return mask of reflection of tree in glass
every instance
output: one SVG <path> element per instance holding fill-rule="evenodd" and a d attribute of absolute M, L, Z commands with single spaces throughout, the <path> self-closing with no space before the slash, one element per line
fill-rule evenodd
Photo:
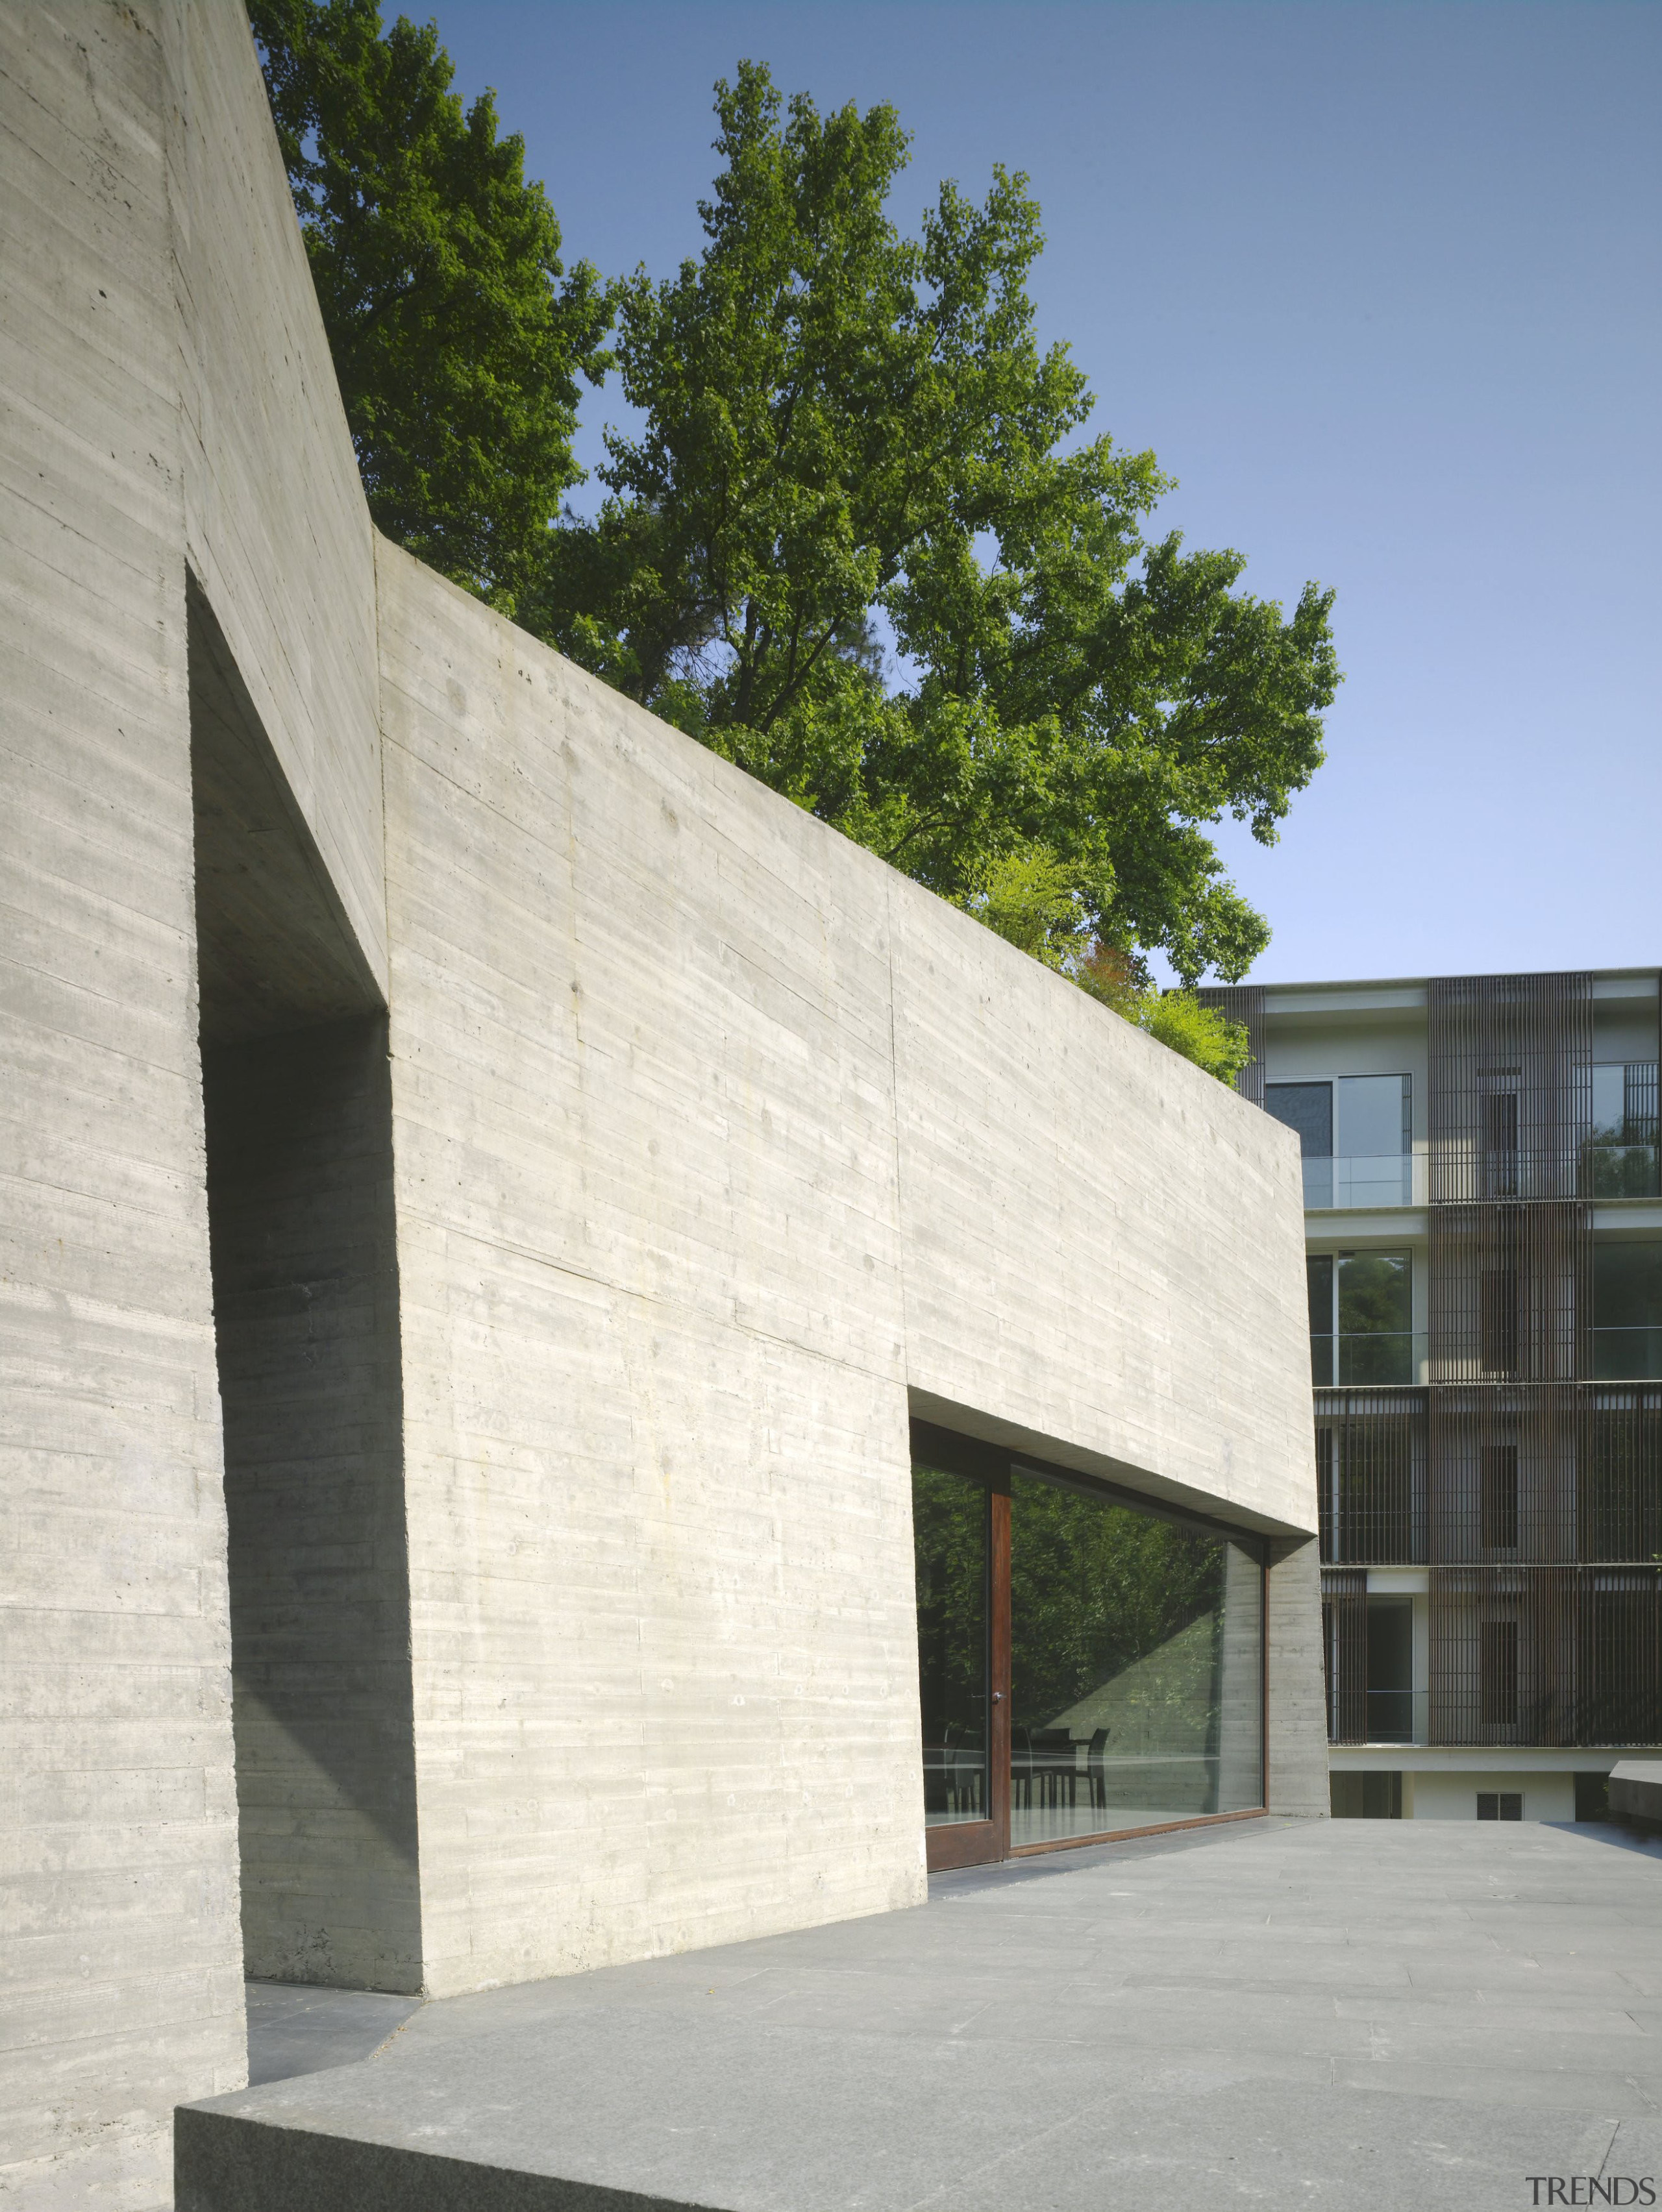
<path fill-rule="evenodd" d="M 1411 1327 L 1410 1283 L 1409 1255 L 1399 1253 L 1367 1253 L 1343 1255 L 1339 1267 L 1338 1326 L 1341 1335 L 1409 1332 Z"/>
<path fill-rule="evenodd" d="M 987 1492 L 979 1486 L 935 1468 L 913 1466 L 913 1506 L 922 1726 L 925 1741 L 939 1743 L 952 1723 L 980 1728 L 984 1698 Z"/>
<path fill-rule="evenodd" d="M 1595 1197 L 1642 1197 L 1658 1194 L 1658 1109 L 1657 1069 L 1654 1063 L 1595 1066 L 1592 1087 L 1595 1121 L 1583 1145 L 1582 1192 Z"/>
<path fill-rule="evenodd" d="M 1013 1717 L 1017 1726 L 1039 1729 L 1137 1661 L 1156 1651 L 1206 1614 L 1221 1620 L 1225 1547 L 1216 1539 L 1036 1480 L 1017 1477 L 1014 1487 L 1012 1540 Z M 1192 1698 L 1194 1667 L 1187 1663 L 1172 1670 L 1168 1695 L 1187 1705 Z"/>
<path fill-rule="evenodd" d="M 1583 1188 L 1592 1197 L 1647 1197 L 1659 1194 L 1658 1153 L 1653 1140 L 1627 1136 L 1625 1123 L 1593 1132 L 1584 1150 Z"/>

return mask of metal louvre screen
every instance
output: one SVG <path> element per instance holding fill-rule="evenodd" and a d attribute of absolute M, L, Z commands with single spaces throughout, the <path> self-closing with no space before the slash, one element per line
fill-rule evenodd
<path fill-rule="evenodd" d="M 1337 1743 L 1363 1743 L 1367 1738 L 1367 1583 L 1366 1571 L 1325 1571 L 1322 1577 L 1324 1643 L 1330 1741 Z"/>
<path fill-rule="evenodd" d="M 1579 1555 L 1586 1560 L 1652 1562 L 1662 1556 L 1662 1385 L 1589 1387 L 1579 1394 Z"/>
<path fill-rule="evenodd" d="M 1437 1744 L 1561 1747 L 1653 1744 L 1662 1731 L 1662 1571 L 1654 1567 L 1517 1569 L 1433 1566 L 1429 1579 L 1429 1741 Z"/>
<path fill-rule="evenodd" d="M 1437 1563 L 1569 1563 L 1584 1555 L 1577 1538 L 1577 1469 L 1580 1455 L 1581 1393 L 1572 1384 L 1439 1389 L 1431 1394 L 1429 1458 L 1436 1472 L 1430 1510 L 1430 1557 Z"/>
<path fill-rule="evenodd" d="M 1591 1310 L 1592 1232 L 1590 1208 L 1572 1203 L 1434 1205 L 1428 1214 L 1428 1353 L 1432 1382 L 1569 1382 L 1584 1373 L 1586 1329 Z"/>
<path fill-rule="evenodd" d="M 1247 985 L 1208 986 L 1196 990 L 1198 1002 L 1219 1011 L 1247 1028 L 1251 1055 L 1238 1079 L 1236 1086 L 1240 1096 L 1261 1108 L 1264 1106 L 1265 992 L 1263 987 Z"/>
<path fill-rule="evenodd" d="M 1322 1557 L 1336 1564 L 1420 1562 L 1427 1558 L 1427 1397 L 1422 1390 L 1318 1390 L 1314 1394 Z"/>
<path fill-rule="evenodd" d="M 1584 1190 L 1584 1157 L 1592 1126 L 1592 984 L 1590 974 L 1440 978 L 1429 985 L 1428 1124 L 1429 1145 L 1429 1195 L 1433 1205 L 1507 1199 L 1574 1199 Z"/>

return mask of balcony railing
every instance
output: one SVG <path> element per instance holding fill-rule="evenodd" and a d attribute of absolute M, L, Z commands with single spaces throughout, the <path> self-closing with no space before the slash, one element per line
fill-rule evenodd
<path fill-rule="evenodd" d="M 1636 1327 L 1633 1328 L 1596 1328 L 1590 1331 L 1592 1377 L 1597 1381 L 1662 1380 L 1662 1327 Z"/>
<path fill-rule="evenodd" d="M 1318 1388 L 1339 1386 L 1416 1384 L 1423 1378 L 1427 1337 L 1421 1332 L 1372 1332 L 1311 1336 L 1312 1384 Z"/>
<path fill-rule="evenodd" d="M 1306 1210 L 1373 1209 L 1408 1206 L 1424 1202 L 1423 1158 L 1410 1153 L 1335 1158 L 1306 1157 L 1302 1162 Z"/>
<path fill-rule="evenodd" d="M 1427 1740 L 1427 1692 L 1422 1690 L 1371 1690 L 1367 1691 L 1367 1741 L 1376 1743 L 1422 1743 Z"/>
<path fill-rule="evenodd" d="M 1593 1199 L 1645 1198 L 1660 1195 L 1659 1187 L 1659 1146 L 1651 1143 L 1622 1144 L 1592 1143 L 1583 1146 L 1584 1188 Z"/>

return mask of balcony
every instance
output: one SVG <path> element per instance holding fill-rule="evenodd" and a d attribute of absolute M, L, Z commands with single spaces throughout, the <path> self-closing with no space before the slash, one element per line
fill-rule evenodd
<path fill-rule="evenodd" d="M 1400 1153 L 1336 1158 L 1306 1157 L 1302 1160 L 1306 1210 L 1352 1209 L 1370 1210 L 1403 1206 L 1424 1202 L 1424 1164 L 1422 1156 Z"/>
<path fill-rule="evenodd" d="M 1592 1376 L 1597 1381 L 1662 1380 L 1662 1326 L 1618 1328 L 1595 1328 L 1589 1332 Z"/>
<path fill-rule="evenodd" d="M 1425 1744 L 1428 1740 L 1428 1694 L 1426 1690 L 1369 1689 L 1359 1693 L 1355 1688 L 1336 1701 L 1330 1680 L 1328 1706 L 1329 1742 L 1344 1745 Z"/>
<path fill-rule="evenodd" d="M 1661 1194 L 1659 1187 L 1659 1147 L 1653 1143 L 1623 1144 L 1592 1142 L 1583 1146 L 1583 1187 L 1587 1194 L 1595 1199 L 1653 1198 Z"/>
<path fill-rule="evenodd" d="M 1427 1741 L 1427 1692 L 1423 1690 L 1370 1690 L 1367 1692 L 1367 1742 L 1380 1744 L 1415 1744 Z"/>
<path fill-rule="evenodd" d="M 1312 1386 L 1317 1388 L 1372 1385 L 1414 1385 L 1422 1381 L 1426 1357 L 1426 1337 L 1422 1332 L 1374 1332 L 1311 1336 Z"/>

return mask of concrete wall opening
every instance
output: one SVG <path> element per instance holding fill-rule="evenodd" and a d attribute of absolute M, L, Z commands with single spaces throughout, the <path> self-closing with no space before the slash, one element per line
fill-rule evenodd
<path fill-rule="evenodd" d="M 1117 1836 L 1260 1813 L 1265 1805 L 1265 1544 L 1262 1540 L 916 1419 L 911 1431 L 926 1841 L 931 1868 L 970 1864 Z"/>
<path fill-rule="evenodd" d="M 191 714 L 201 1042 L 216 1352 L 222 1408 L 245 1965 L 250 1978 L 414 1991 L 422 1985 L 397 1277 L 386 1011 L 204 593 L 189 587 Z"/>

